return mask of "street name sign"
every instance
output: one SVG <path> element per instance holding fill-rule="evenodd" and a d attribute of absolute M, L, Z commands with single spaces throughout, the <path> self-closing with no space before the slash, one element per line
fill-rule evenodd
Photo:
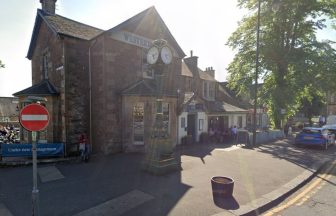
<path fill-rule="evenodd" d="M 44 130 L 47 126 L 49 122 L 49 113 L 47 109 L 43 106 L 39 104 L 29 104 L 22 109 L 19 116 L 21 125 L 27 130 L 30 131 L 40 131 Z"/>

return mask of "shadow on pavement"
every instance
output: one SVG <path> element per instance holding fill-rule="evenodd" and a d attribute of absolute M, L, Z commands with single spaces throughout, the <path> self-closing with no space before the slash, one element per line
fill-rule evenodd
<path fill-rule="evenodd" d="M 228 210 L 235 210 L 239 209 L 240 206 L 239 205 L 236 199 L 232 196 L 233 197 L 225 198 L 214 198 L 214 202 L 216 205 L 217 206 L 223 209 Z"/>
<path fill-rule="evenodd" d="M 286 160 L 308 170 L 313 171 L 312 165 L 317 162 L 321 162 L 321 164 L 323 160 L 330 160 L 335 158 L 335 146 L 330 146 L 328 150 L 323 150 L 318 146 L 309 146 L 299 147 L 294 145 L 293 139 L 284 139 L 276 142 L 260 145 L 255 148 L 258 151 L 262 153 L 271 154 L 275 158 Z"/>
<path fill-rule="evenodd" d="M 219 148 L 229 148 L 233 146 L 233 143 L 231 142 L 228 142 L 224 143 L 198 143 L 186 145 L 182 145 L 176 146 L 175 151 L 176 156 L 179 157 L 183 155 L 195 157 L 199 157 L 203 164 L 205 164 L 204 158 L 207 156 L 211 156 L 212 155 L 211 153 L 214 149 Z"/>

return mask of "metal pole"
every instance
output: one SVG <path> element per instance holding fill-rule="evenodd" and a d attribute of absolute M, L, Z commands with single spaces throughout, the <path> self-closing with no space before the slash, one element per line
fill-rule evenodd
<path fill-rule="evenodd" d="M 39 214 L 39 204 L 38 206 L 39 198 L 39 191 L 37 187 L 37 157 L 36 138 L 36 132 L 34 131 L 32 131 L 32 148 L 33 166 L 33 181 L 32 200 L 32 215 L 34 216 L 38 216 Z"/>
<path fill-rule="evenodd" d="M 253 122 L 253 140 L 252 147 L 256 146 L 256 132 L 257 128 L 256 119 L 257 103 L 258 81 L 258 76 L 259 58 L 259 43 L 260 25 L 260 8 L 261 2 L 262 1 L 258 0 L 258 6 L 257 25 L 257 32 L 256 51 L 256 63 L 255 78 L 254 99 L 254 103 Z"/>

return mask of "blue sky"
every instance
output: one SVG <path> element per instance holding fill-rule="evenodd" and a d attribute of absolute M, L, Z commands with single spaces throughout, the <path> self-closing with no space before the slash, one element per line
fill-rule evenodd
<path fill-rule="evenodd" d="M 237 26 L 237 22 L 242 18 L 243 11 L 238 9 L 236 0 L 132 0 L 120 0 L 116 1 L 100 0 L 58 0 L 56 13 L 71 19 L 106 30 L 111 28 L 140 12 L 154 5 L 177 41 L 186 54 L 190 56 L 190 50 L 193 50 L 194 55 L 199 56 L 199 67 L 204 70 L 207 67 L 213 67 L 216 71 L 216 79 L 220 81 L 226 80 L 226 68 L 232 59 L 234 54 L 231 49 L 225 46 L 227 39 Z M 0 69 L 0 96 L 10 96 L 14 93 L 30 86 L 31 86 L 31 66 L 30 62 L 26 57 L 34 24 L 37 8 L 41 8 L 39 0 L 2 0 L 0 4 L 2 10 L 0 14 L 0 23 L 1 27 L 0 32 L 1 37 L 0 44 L 0 58 L 6 66 L 4 69 Z M 323 37 L 331 38 L 332 32 L 324 32 Z"/>

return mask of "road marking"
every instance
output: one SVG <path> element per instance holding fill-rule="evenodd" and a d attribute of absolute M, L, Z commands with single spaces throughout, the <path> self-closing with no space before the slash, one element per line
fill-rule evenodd
<path fill-rule="evenodd" d="M 0 203 L 0 215 L 3 216 L 13 216 L 13 214 L 8 210 L 4 204 Z"/>
<path fill-rule="evenodd" d="M 320 177 L 313 182 L 305 189 L 299 194 L 295 197 L 290 200 L 286 203 L 280 206 L 275 208 L 269 212 L 263 215 L 266 216 L 272 216 L 272 215 L 281 211 L 293 205 L 297 202 L 302 198 L 306 196 L 309 192 L 316 188 L 321 182 L 321 181 L 330 179 L 333 176 L 329 174 L 331 173 L 331 171 L 335 168 L 336 164 L 336 161 L 334 161 L 330 166 L 325 169 L 325 173 L 317 176 L 319 176 Z M 301 204 L 301 201 L 300 203 L 297 204 Z"/>
<path fill-rule="evenodd" d="M 96 206 L 79 213 L 74 216 L 109 216 L 114 215 L 112 216 L 117 216 L 121 215 L 130 210 L 154 198 L 154 197 L 141 191 L 137 190 L 134 190 L 114 199 L 108 201 Z"/>
<path fill-rule="evenodd" d="M 41 181 L 42 182 L 44 183 L 61 179 L 65 178 L 64 177 L 60 171 L 54 166 L 50 166 L 48 167 L 44 167 L 38 168 L 38 173 L 40 177 Z"/>

